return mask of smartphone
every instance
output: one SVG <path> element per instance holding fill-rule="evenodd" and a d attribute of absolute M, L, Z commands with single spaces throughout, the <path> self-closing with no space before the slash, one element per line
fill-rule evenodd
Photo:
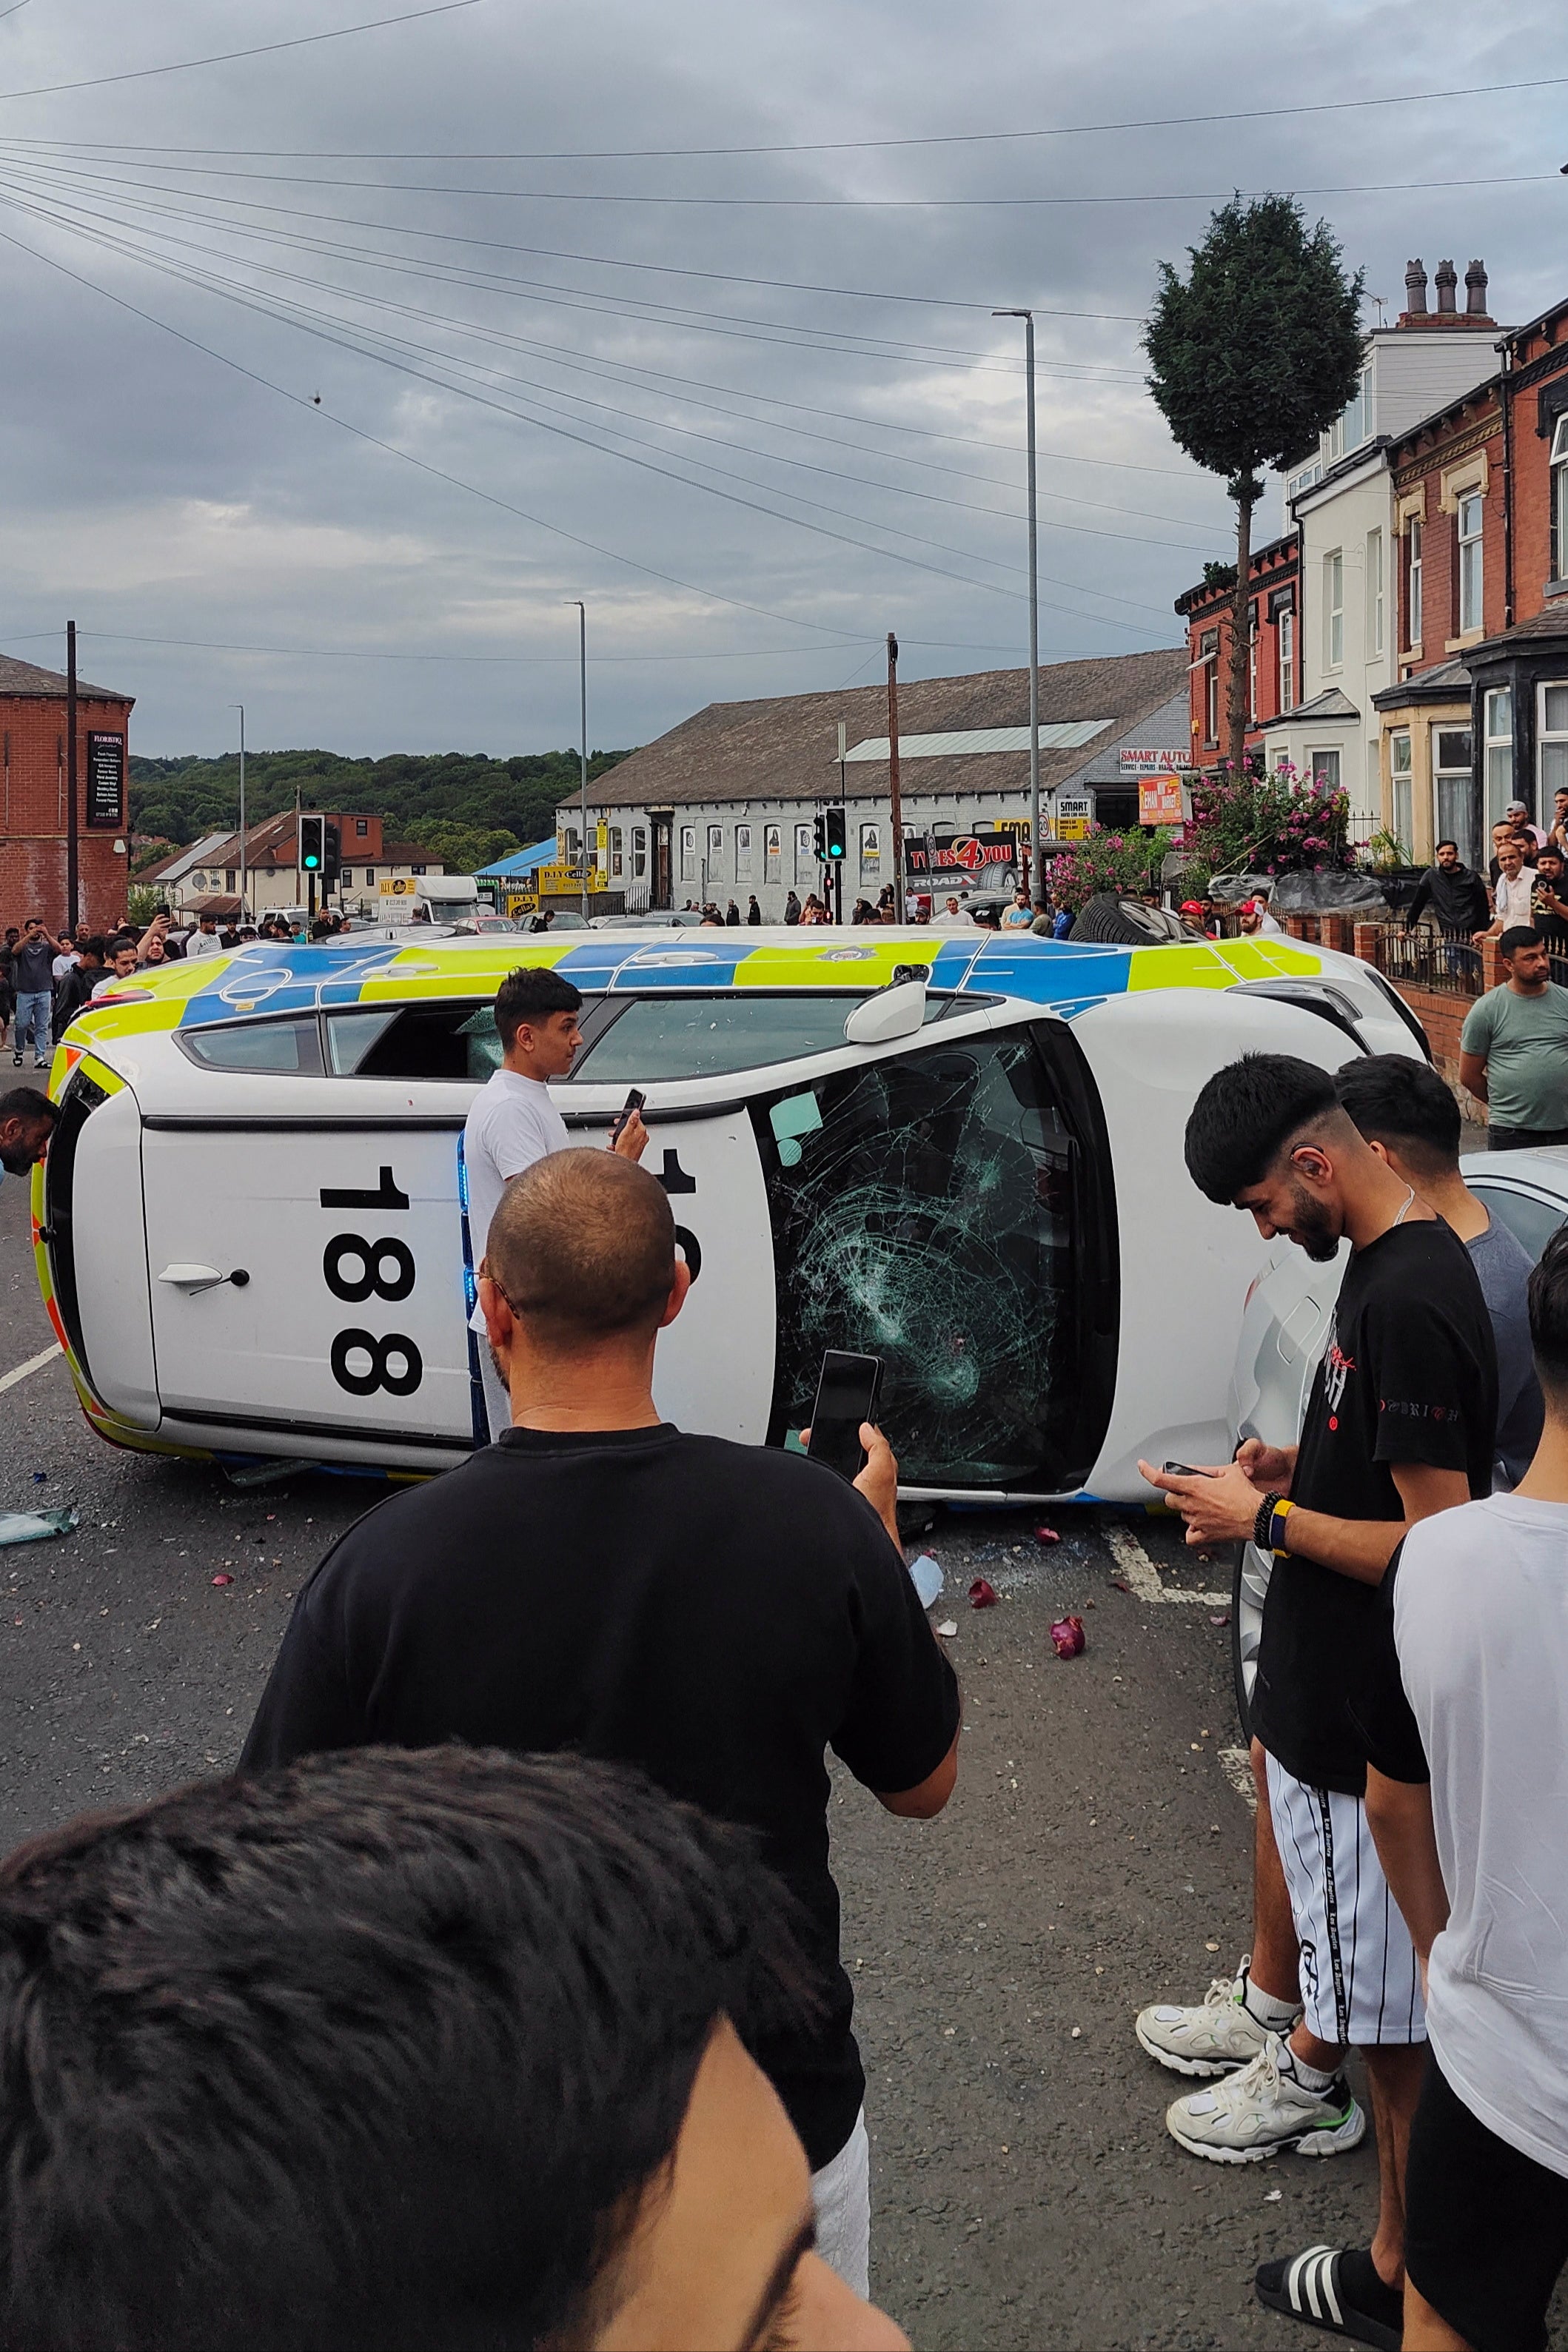
<path fill-rule="evenodd" d="M 642 1109 L 646 1102 L 646 1094 L 634 1087 L 628 1093 L 622 1109 L 616 1116 L 611 1127 L 609 1139 L 612 1146 L 623 1130 L 632 1114 Z"/>
<path fill-rule="evenodd" d="M 1168 1475 L 1180 1476 L 1201 1476 L 1211 1477 L 1215 1474 L 1201 1470 L 1174 1460 L 1167 1460 L 1163 1465 L 1163 1473 Z"/>
<path fill-rule="evenodd" d="M 882 1375 L 881 1360 L 875 1357 L 830 1349 L 824 1352 L 816 1402 L 810 1423 L 809 1458 L 822 1462 L 852 1482 L 865 1465 L 866 1458 L 858 1433 L 862 1423 L 876 1422 Z"/>

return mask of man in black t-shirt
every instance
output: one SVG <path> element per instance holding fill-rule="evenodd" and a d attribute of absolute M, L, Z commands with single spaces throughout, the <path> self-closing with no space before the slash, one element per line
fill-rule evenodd
<path fill-rule="evenodd" d="M 1301 1953 L 1302 2020 L 1286 2041 L 1270 2033 L 1258 2058 L 1210 2090 L 1176 2101 L 1166 2118 L 1173 2137 L 1194 2152 L 1233 2163 L 1289 2144 L 1320 2155 L 1356 2144 L 1365 2124 L 1338 2070 L 1344 2044 L 1362 2049 L 1372 2090 L 1379 2157 L 1381 2213 L 1371 2248 L 1316 2248 L 1258 2272 L 1258 2294 L 1270 2306 L 1368 2342 L 1398 2345 L 1402 2314 L 1404 2159 L 1421 2076 L 1425 2024 L 1419 1971 L 1409 1932 L 1390 1897 L 1365 1819 L 1366 1740 L 1355 1714 L 1387 1561 L 1411 1525 L 1490 1491 L 1498 1384 L 1490 1320 L 1465 1246 L 1359 1135 L 1325 1070 L 1289 1056 L 1253 1055 L 1221 1071 L 1203 1088 L 1186 1127 L 1185 1160 L 1201 1192 L 1251 1213 L 1265 1240 L 1283 1234 L 1322 1264 L 1352 1246 L 1297 1449 L 1272 1449 L 1249 1440 L 1234 1462 L 1186 1478 L 1140 1466 L 1184 1515 L 1190 1545 L 1251 1540 L 1275 1555 L 1258 1649 L 1253 1726 L 1266 1753 L 1268 1801 Z"/>
<path fill-rule="evenodd" d="M 341 1538 L 302 1592 L 245 1748 L 242 1769 L 263 1769 L 315 1750 L 381 1744 L 420 1748 L 451 1740 L 523 1752 L 567 1749 L 639 1766 L 670 1793 L 759 1832 L 763 1854 L 798 1897 L 824 2004 L 816 2030 L 782 2037 L 758 2053 L 803 2140 L 813 2168 L 821 2252 L 862 2294 L 869 2249 L 867 2147 L 850 1984 L 838 1958 L 839 1896 L 829 1870 L 827 1747 L 891 1813 L 924 1820 L 942 1811 L 956 1780 L 957 1681 L 926 1620 L 896 1539 L 897 1469 L 885 1441 L 868 1425 L 859 1493 L 819 1462 L 679 1432 L 659 1418 L 651 1390 L 656 1334 L 677 1315 L 689 1282 L 663 1189 L 632 1162 L 598 1150 L 551 1154 L 511 1182 L 491 1223 L 479 1287 L 490 1345 L 511 1399 L 513 1425 L 457 1471 L 384 1502 Z"/>

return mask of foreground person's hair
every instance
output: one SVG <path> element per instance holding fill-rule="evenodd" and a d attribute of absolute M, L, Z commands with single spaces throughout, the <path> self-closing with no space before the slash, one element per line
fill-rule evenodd
<path fill-rule="evenodd" d="M 1326 1071 L 1296 1056 L 1250 1052 L 1212 1075 L 1197 1096 L 1184 1131 L 1184 1156 L 1189 1173 L 1198 1189 L 1217 1204 L 1232 1203 L 1241 1192 L 1264 1181 L 1286 1150 L 1304 1131 L 1326 1123 L 1349 1128 L 1339 1108 L 1333 1082 Z"/>
<path fill-rule="evenodd" d="M 0 1871 L 0 2346 L 16 2352 L 498 2352 L 588 2340 L 616 2304 L 618 2256 L 678 2139 L 694 2076 L 721 2013 L 746 2035 L 798 2015 L 805 2001 L 787 1901 L 744 1840 L 605 1764 L 453 1750 L 328 1754 L 277 1774 L 195 1786 L 141 1810 L 86 1819 L 20 1850 Z"/>

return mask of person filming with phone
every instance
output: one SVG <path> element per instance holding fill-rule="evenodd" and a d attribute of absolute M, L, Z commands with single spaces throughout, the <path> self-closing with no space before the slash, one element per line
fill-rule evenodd
<path fill-rule="evenodd" d="M 549 1091 L 549 1080 L 568 1075 L 582 1043 L 579 1019 L 584 999 L 574 985 L 548 967 L 520 967 L 509 974 L 497 994 L 494 1012 L 503 1058 L 469 1108 L 462 1140 L 470 1244 L 476 1267 L 483 1259 L 493 1217 L 507 1183 L 542 1157 L 570 1147 L 569 1130 Z M 511 1422 L 506 1390 L 487 1349 L 482 1308 L 476 1303 L 469 1327 L 479 1336 L 481 1374 L 490 1438 L 497 1439 Z M 611 1128 L 608 1149 L 626 1160 L 639 1160 L 648 1138 L 639 1113 L 646 1097 L 635 1088 Z"/>
<path fill-rule="evenodd" d="M 897 1463 L 872 1424 L 858 1425 L 847 1477 L 819 1460 L 680 1431 L 661 1419 L 652 1393 L 657 1339 L 679 1314 L 691 1281 L 662 1186 L 624 1155 L 572 1148 L 543 1155 L 507 1185 L 491 1221 L 479 1294 L 489 1343 L 510 1395 L 511 1426 L 458 1469 L 386 1499 L 347 1531 L 301 1593 L 243 1753 L 242 1770 L 284 1765 L 311 1751 L 374 1745 L 427 1748 L 452 1741 L 524 1753 L 563 1751 L 637 1765 L 668 1793 L 758 1833 L 761 1853 L 797 1897 L 821 2007 L 812 2025 L 780 2035 L 757 2053 L 804 2143 L 811 2167 L 819 2252 L 858 2293 L 866 2291 L 869 2231 L 868 2152 L 850 1982 L 839 1958 L 839 1895 L 829 1867 L 827 1748 L 893 1815 L 924 1822 L 942 1811 L 956 1782 L 960 1701 L 956 1678 L 926 1618 L 897 1539 Z"/>

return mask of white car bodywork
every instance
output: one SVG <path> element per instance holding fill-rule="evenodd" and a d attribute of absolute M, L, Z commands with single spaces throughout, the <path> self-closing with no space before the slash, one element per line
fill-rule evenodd
<path fill-rule="evenodd" d="M 1333 1068 L 1353 1049 L 1415 1051 L 1409 1030 L 1361 966 L 1319 952 L 1314 961 L 1346 1014 L 1342 1024 L 1277 999 L 1273 984 L 1164 985 L 1162 978 L 1057 1005 L 966 983 L 918 1034 L 875 1045 L 836 1044 L 713 1076 L 647 1080 L 647 1165 L 670 1192 L 682 1249 L 698 1272 L 686 1309 L 658 1343 L 656 1396 L 679 1424 L 754 1443 L 778 1440 L 809 1411 L 808 1368 L 789 1353 L 825 1302 L 843 1339 L 900 1362 L 931 1431 L 954 1430 L 1005 1390 L 1010 1340 L 1035 1370 L 1069 1477 L 989 1476 L 972 1426 L 957 1469 L 931 1434 L 906 1455 L 906 1493 L 993 1497 L 1143 1499 L 1136 1457 L 1205 1459 L 1225 1450 L 1236 1331 L 1260 1250 L 1249 1222 L 1204 1201 L 1184 1173 L 1181 1139 L 1194 1096 L 1211 1072 L 1249 1049 L 1293 1052 Z M 345 950 L 294 950 L 281 974 L 263 958 L 234 957 L 206 1027 L 138 1026 L 131 1006 L 74 1024 L 54 1081 L 72 1117 L 36 1193 L 45 1291 L 91 1421 L 110 1440 L 154 1451 L 286 1456 L 427 1472 L 458 1460 L 483 1436 L 467 1316 L 477 1250 L 467 1231 L 457 1151 L 473 1079 L 326 1073 L 334 1046 L 313 1072 L 206 1066 L 190 1040 L 258 1037 L 265 1023 L 298 1018 L 319 1035 L 366 1011 L 343 978 Z M 832 988 L 866 987 L 854 961 L 901 951 L 764 930 L 710 948 L 663 933 L 589 935 L 574 951 L 603 957 L 611 1021 L 629 992 L 657 994 L 664 968 L 735 953 L 832 956 Z M 584 1142 L 599 1143 L 626 1095 L 626 1069 L 595 1084 L 594 1059 L 597 1032 L 560 1099 Z M 464 963 L 495 965 L 497 943 L 443 939 L 417 966 L 410 1003 L 460 996 Z M 1031 1213 L 1063 1303 L 1018 1288 L 1019 1234 Z M 947 951 L 1025 975 L 1051 943 L 997 950 L 984 939 Z M 788 1193 L 803 1157 L 837 1150 L 817 1193 Z M 945 1150 L 951 1181 L 928 1198 L 916 1163 Z M 319 972 L 307 1014 L 268 1012 L 286 982 L 294 1005 L 309 973 Z M 1022 1054 L 1043 1092 L 995 1095 Z M 973 1136 L 977 1071 L 994 1097 L 978 1154 Z M 966 1140 L 946 1139 L 963 1080 Z M 380 966 L 385 1004 L 403 967 Z M 689 977 L 679 1009 L 705 1002 Z M 823 1037 L 820 975 L 812 1036 Z"/>

